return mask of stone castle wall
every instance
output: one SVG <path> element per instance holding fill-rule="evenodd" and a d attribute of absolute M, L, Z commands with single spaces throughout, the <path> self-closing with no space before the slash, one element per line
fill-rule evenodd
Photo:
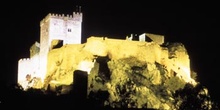
<path fill-rule="evenodd" d="M 127 58 L 135 56 L 140 59 L 137 60 L 153 63 L 157 62 L 163 65 L 167 65 L 169 69 L 175 71 L 176 73 L 180 73 L 180 76 L 185 78 L 186 82 L 190 80 L 190 67 L 188 54 L 183 51 L 177 52 L 176 54 L 178 58 L 170 58 L 170 51 L 168 48 L 159 46 L 164 43 L 164 36 L 153 34 L 147 33 L 143 33 L 145 34 L 140 35 L 139 41 L 132 41 L 132 39 L 121 40 L 117 39 L 110 39 L 106 37 L 96 37 L 92 36 L 88 38 L 85 44 L 84 50 L 94 55 L 103 56 L 108 56 L 112 59 L 116 60 L 118 59 Z M 18 63 L 18 82 L 27 80 L 25 78 L 27 74 L 33 74 L 33 76 L 40 77 L 43 82 L 48 70 L 48 54 L 53 48 L 57 43 L 58 41 L 62 41 L 63 45 L 72 44 L 81 44 L 81 39 L 82 17 L 82 12 L 73 12 L 73 15 L 55 14 L 48 14 L 45 18 L 40 21 L 40 44 L 36 45 L 39 45 L 40 49 L 39 53 L 35 53 L 38 51 L 33 50 L 32 46 L 31 53 L 31 58 L 20 59 Z M 146 42 L 145 37 L 149 37 L 153 42 Z M 57 41 L 54 43 L 53 45 L 53 41 Z M 139 42 L 144 40 L 145 42 Z M 37 47 L 39 46 L 34 46 Z"/>
<path fill-rule="evenodd" d="M 61 14 L 53 14 L 49 13 L 45 18 L 40 21 L 40 43 L 36 45 L 32 45 L 30 49 L 30 58 L 26 58 L 18 60 L 18 77 L 17 81 L 18 83 L 22 82 L 26 80 L 26 78 L 25 78 L 27 74 L 36 74 L 36 76 L 41 78 L 43 81 L 46 74 L 47 68 L 47 64 L 48 52 L 52 50 L 54 45 L 54 44 L 51 43 L 55 40 L 59 41 L 63 41 L 62 45 L 69 44 L 81 44 L 81 31 L 82 17 L 82 13 L 80 12 L 73 12 L 72 16 L 68 14 L 67 15 Z M 39 47 L 39 50 L 35 49 Z"/>

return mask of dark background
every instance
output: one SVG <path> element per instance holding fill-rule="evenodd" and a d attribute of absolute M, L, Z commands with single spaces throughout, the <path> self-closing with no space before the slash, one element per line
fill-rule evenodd
<path fill-rule="evenodd" d="M 40 41 L 40 22 L 48 13 L 67 14 L 71 14 L 76 10 L 76 6 L 79 5 L 82 7 L 81 11 L 83 12 L 82 35 L 82 42 L 84 43 L 89 36 L 103 36 L 113 38 L 125 39 L 126 36 L 132 34 L 141 34 L 146 32 L 148 33 L 161 34 L 165 36 L 165 42 L 179 42 L 183 43 L 188 51 L 191 63 L 191 69 L 197 73 L 199 82 L 208 88 L 212 98 L 219 102 L 220 92 L 219 86 L 220 82 L 219 75 L 219 62 L 218 35 L 219 28 L 218 21 L 219 7 L 217 3 L 203 2 L 188 3 L 184 2 L 157 2 L 137 1 L 124 0 L 126 1 L 106 0 L 89 2 L 84 0 L 36 0 L 38 1 L 19 2 L 21 1 L 14 2 L 1 3 L 4 7 L 1 14 L 2 22 L 3 33 L 1 36 L 1 44 L 3 59 L 2 66 L 1 79 L 3 86 L 7 86 L 16 83 L 17 74 L 18 60 L 22 58 L 29 58 L 29 50 L 31 45 L 36 41 Z"/>

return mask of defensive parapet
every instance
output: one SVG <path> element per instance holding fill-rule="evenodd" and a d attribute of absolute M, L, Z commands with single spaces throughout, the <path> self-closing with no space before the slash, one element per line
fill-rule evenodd
<path fill-rule="evenodd" d="M 53 18 L 67 20 L 71 20 L 78 21 L 82 22 L 82 15 L 84 15 L 80 12 L 73 12 L 73 15 L 68 15 L 70 14 L 64 15 L 66 14 L 61 14 L 49 13 L 45 18 L 40 21 L 40 25 L 41 25 L 49 20 L 49 18 Z"/>
<path fill-rule="evenodd" d="M 82 22 L 82 13 L 80 12 L 73 12 L 73 17 L 74 21 L 77 21 Z"/>
<path fill-rule="evenodd" d="M 22 83 L 20 82 L 27 80 L 25 78 L 27 74 L 30 74 L 31 68 L 32 62 L 31 64 L 31 59 L 29 58 L 23 58 L 19 60 L 18 63 L 18 75 L 17 79 L 18 83 Z"/>
<path fill-rule="evenodd" d="M 71 19 L 74 17 L 71 15 L 66 15 L 66 16 L 63 14 L 59 14 L 49 13 L 45 18 L 40 21 L 40 25 L 41 25 L 49 20 L 49 18 L 53 18 L 62 19 Z"/>

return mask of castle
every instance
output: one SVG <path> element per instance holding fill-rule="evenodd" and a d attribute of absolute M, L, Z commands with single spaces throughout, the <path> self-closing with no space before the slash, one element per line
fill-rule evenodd
<path fill-rule="evenodd" d="M 79 9 L 79 12 L 75 12 L 74 11 L 72 15 L 57 14 L 53 14 L 49 13 L 44 19 L 40 21 L 40 43 L 36 42 L 31 46 L 30 51 L 30 58 L 23 58 L 18 61 L 18 75 L 17 82 L 22 85 L 23 88 L 25 86 L 27 82 L 26 81 L 28 76 L 39 78 L 42 82 L 43 81 L 46 73 L 47 57 L 48 52 L 53 49 L 63 45 L 70 44 L 81 44 L 81 36 L 82 18 L 83 14 L 82 14 Z"/>
<path fill-rule="evenodd" d="M 30 83 L 33 78 L 40 80 L 43 84 L 47 72 L 48 53 L 52 50 L 56 48 L 62 47 L 63 45 L 74 44 L 81 44 L 81 37 L 82 19 L 83 15 L 80 11 L 75 13 L 74 11 L 72 15 L 56 14 L 48 14 L 40 23 L 40 43 L 36 42 L 30 47 L 30 58 L 23 58 L 18 61 L 18 75 L 17 82 L 24 88 L 29 88 L 26 86 L 34 86 L 30 84 Z M 159 63 L 166 65 L 170 68 L 177 73 L 181 73 L 180 76 L 188 82 L 191 81 L 190 72 L 190 67 L 188 55 L 183 54 L 184 58 L 182 59 L 169 59 L 168 50 L 165 48 L 159 48 L 159 54 L 157 54 L 158 58 L 152 59 Z M 135 45 L 138 43 L 148 41 L 149 39 L 158 45 L 162 45 L 164 42 L 164 36 L 160 35 L 152 34 L 148 33 L 144 33 L 138 36 L 140 41 L 132 41 L 133 36 L 132 34 L 124 40 L 111 39 L 105 38 L 94 38 L 92 37 L 87 40 L 90 48 L 94 46 L 89 44 L 95 44 L 95 47 L 101 47 L 100 43 L 94 43 L 99 41 L 103 43 L 104 41 L 110 44 L 114 45 L 118 45 L 122 43 L 130 43 Z M 42 88 L 42 84 L 39 85 L 34 87 Z M 155 49 L 150 49 L 153 51 Z M 134 43 L 129 42 L 131 41 Z M 93 50 L 88 50 L 91 51 Z"/>

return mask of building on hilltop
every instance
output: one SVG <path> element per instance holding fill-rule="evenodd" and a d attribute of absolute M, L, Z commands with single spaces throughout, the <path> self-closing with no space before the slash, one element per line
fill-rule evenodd
<path fill-rule="evenodd" d="M 58 48 L 64 45 L 73 44 L 81 44 L 82 20 L 83 14 L 79 11 L 75 12 L 71 15 L 57 14 L 53 14 L 49 13 L 45 18 L 40 21 L 40 43 L 36 42 L 30 47 L 30 58 L 23 58 L 18 61 L 18 74 L 17 83 L 21 85 L 25 90 L 29 87 L 42 88 L 47 71 L 48 53 L 53 49 Z M 190 74 L 190 67 L 188 55 L 184 51 L 181 53 L 174 53 L 185 57 L 181 59 L 170 59 L 168 56 L 170 51 L 166 48 L 160 48 L 157 55 L 159 59 L 155 59 L 158 63 L 166 65 L 172 70 L 178 73 L 182 73 L 179 75 L 183 76 L 186 81 L 191 81 Z M 125 43 L 134 43 L 153 42 L 157 45 L 162 45 L 164 42 L 164 36 L 162 35 L 152 34 L 148 33 L 144 33 L 138 36 L 138 41 L 133 41 L 133 34 L 125 39 L 129 41 L 122 40 Z M 111 44 L 122 44 L 121 40 L 113 39 L 103 38 L 105 39 L 99 38 L 90 39 L 93 43 L 98 41 L 105 42 L 101 40 L 107 41 Z M 99 44 L 95 44 L 95 48 L 99 46 Z M 92 45 L 89 46 L 92 47 Z M 156 50 L 151 50 L 154 51 Z"/>

